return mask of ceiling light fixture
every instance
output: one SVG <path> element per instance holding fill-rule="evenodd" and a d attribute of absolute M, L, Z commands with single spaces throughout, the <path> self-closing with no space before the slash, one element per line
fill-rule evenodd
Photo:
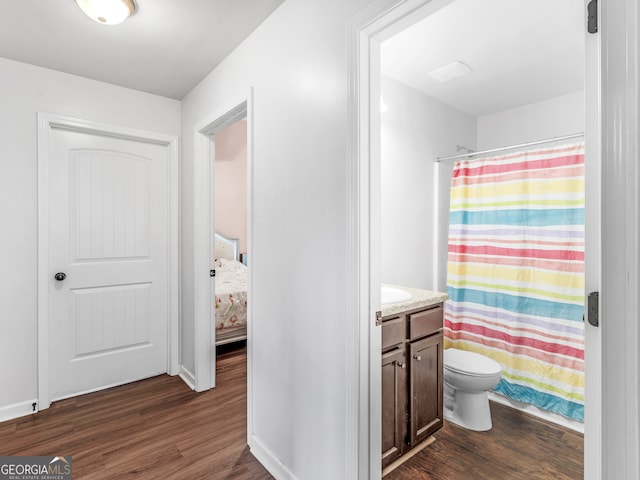
<path fill-rule="evenodd" d="M 433 79 L 440 82 L 446 82 L 451 80 L 463 76 L 473 71 L 469 66 L 464 63 L 459 61 L 455 61 L 434 70 L 426 74 Z"/>
<path fill-rule="evenodd" d="M 87 16 L 99 23 L 109 25 L 116 25 L 121 23 L 127 18 L 135 13 L 136 7 L 134 0 L 75 0 L 78 5 Z"/>

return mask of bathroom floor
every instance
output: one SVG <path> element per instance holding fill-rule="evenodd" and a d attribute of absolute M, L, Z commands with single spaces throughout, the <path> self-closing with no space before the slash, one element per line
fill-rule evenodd
<path fill-rule="evenodd" d="M 434 435 L 436 441 L 386 476 L 383 480 L 424 480 L 428 479 L 449 480 L 485 479 L 490 480 L 529 480 L 533 479 L 556 480 L 578 480 L 583 478 L 583 435 L 499 404 L 491 402 L 493 429 L 487 432 L 476 432 L 467 430 L 445 421 L 445 426 Z"/>

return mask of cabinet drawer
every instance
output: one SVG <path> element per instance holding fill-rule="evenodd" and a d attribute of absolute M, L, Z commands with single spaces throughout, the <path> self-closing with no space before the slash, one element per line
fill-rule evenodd
<path fill-rule="evenodd" d="M 443 327 L 443 311 L 442 304 L 437 306 L 424 311 L 419 312 L 409 315 L 409 338 L 413 339 L 434 333 Z"/>
<path fill-rule="evenodd" d="M 405 325 L 404 318 L 400 316 L 392 318 L 382 321 L 382 349 L 385 349 L 403 342 L 405 338 Z"/>

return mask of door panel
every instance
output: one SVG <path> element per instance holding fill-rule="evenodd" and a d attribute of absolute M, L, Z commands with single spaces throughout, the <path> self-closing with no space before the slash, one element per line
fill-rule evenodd
<path fill-rule="evenodd" d="M 441 333 L 410 344 L 410 357 L 411 361 L 410 380 L 410 441 L 412 448 L 442 426 L 443 422 L 443 395 L 441 378 L 443 374 L 443 366 L 442 347 L 443 337 Z"/>
<path fill-rule="evenodd" d="M 402 455 L 406 432 L 406 367 L 405 350 L 400 347 L 382 355 L 382 430 L 383 434 L 382 443 L 382 469 Z"/>
<path fill-rule="evenodd" d="M 71 153 L 69 164 L 70 176 L 70 193 L 71 230 L 77 233 L 70 238 L 75 252 L 76 260 L 90 260 L 112 258 L 148 257 L 148 236 L 147 223 L 141 220 L 149 217 L 149 171 L 151 166 L 148 159 L 125 155 L 118 153 L 87 150 L 78 150 Z"/>
<path fill-rule="evenodd" d="M 51 136 L 49 174 L 49 260 L 50 270 L 49 329 L 50 395 L 53 400 L 153 376 L 167 371 L 169 199 L 168 152 L 165 146 L 103 136 L 95 134 L 54 129 Z M 64 272 L 67 276 L 62 282 L 54 279 L 55 272 Z"/>

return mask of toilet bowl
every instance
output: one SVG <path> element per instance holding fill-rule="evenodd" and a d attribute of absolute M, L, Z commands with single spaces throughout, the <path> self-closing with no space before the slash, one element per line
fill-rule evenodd
<path fill-rule="evenodd" d="M 444 415 L 445 419 L 468 429 L 478 431 L 486 431 L 492 428 L 491 415 L 487 392 L 497 385 L 501 377 L 502 369 L 499 363 L 485 356 L 476 353 L 453 348 L 444 351 L 444 368 L 445 402 Z"/>

